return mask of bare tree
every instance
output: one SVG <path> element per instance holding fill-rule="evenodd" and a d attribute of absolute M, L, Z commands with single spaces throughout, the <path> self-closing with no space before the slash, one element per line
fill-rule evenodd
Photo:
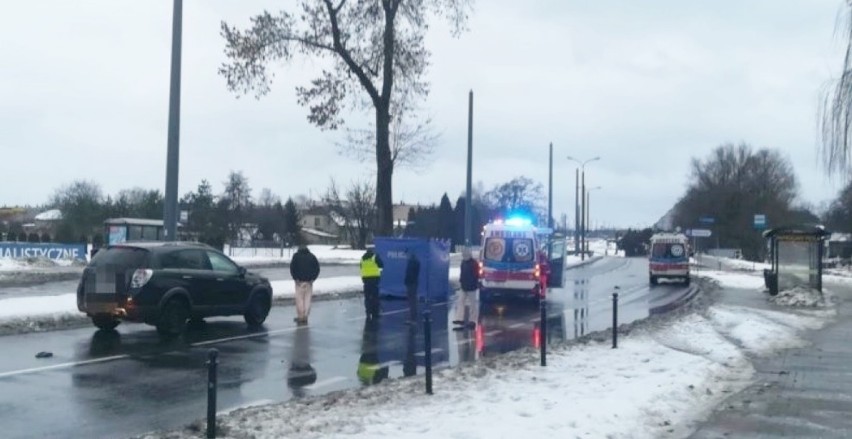
<path fill-rule="evenodd" d="M 538 183 L 526 177 L 521 176 L 513 179 L 508 182 L 496 186 L 486 194 L 489 204 L 499 211 L 508 212 L 519 210 L 536 214 L 536 216 L 546 215 L 543 205 L 545 198 L 543 194 L 543 187 L 541 183 Z"/>
<path fill-rule="evenodd" d="M 220 198 L 220 203 L 225 210 L 227 220 L 229 237 L 232 239 L 242 239 L 240 232 L 251 211 L 252 206 L 251 195 L 251 190 L 247 178 L 243 175 L 242 171 L 231 171 L 225 184 L 225 188 L 224 192 Z"/>
<path fill-rule="evenodd" d="M 375 189 L 369 181 L 359 182 L 353 182 L 343 195 L 338 188 L 336 183 L 332 178 L 331 183 L 324 200 L 331 212 L 342 225 L 353 248 L 364 249 L 373 229 L 373 222 L 376 217 L 375 196 Z"/>
<path fill-rule="evenodd" d="M 330 60 L 332 64 L 306 87 L 297 87 L 298 103 L 309 108 L 308 120 L 322 129 L 335 129 L 343 123 L 342 111 L 347 107 L 358 109 L 365 95 L 375 114 L 376 203 L 378 210 L 376 231 L 389 236 L 392 232 L 392 178 L 394 166 L 390 142 L 391 105 L 395 87 L 419 97 L 428 93 L 429 87 L 423 76 L 428 64 L 430 53 L 424 44 L 430 16 L 447 17 L 454 35 L 464 31 L 472 0 L 301 0 L 295 8 L 297 13 L 280 12 L 276 15 L 266 12 L 252 18 L 252 26 L 243 32 L 223 22 L 221 32 L 226 41 L 226 55 L 229 61 L 218 70 L 226 79 L 230 90 L 242 94 L 253 91 L 259 98 L 270 90 L 271 76 L 267 71 L 268 64 L 280 60 L 289 61 L 296 54 Z M 357 99 L 346 100 L 358 90 Z"/>
<path fill-rule="evenodd" d="M 400 92 L 400 102 L 391 105 L 390 139 L 391 161 L 394 167 L 409 167 L 418 169 L 423 168 L 428 164 L 428 159 L 433 153 L 440 139 L 440 135 L 434 131 L 431 118 L 418 120 L 416 105 L 410 102 L 410 93 Z M 373 123 L 369 129 L 347 129 L 346 140 L 337 144 L 339 153 L 350 157 L 364 164 L 375 158 L 376 131 Z"/>
<path fill-rule="evenodd" d="M 846 19 L 846 34 L 847 46 L 842 66 L 840 77 L 831 83 L 824 94 L 819 117 L 820 121 L 822 145 L 821 150 L 825 166 L 829 173 L 847 177 L 850 170 L 850 151 L 852 127 L 852 1 L 847 0 L 848 12 Z"/>
<path fill-rule="evenodd" d="M 748 259 L 760 258 L 765 248 L 762 236 L 753 229 L 754 214 L 765 214 L 771 227 L 791 224 L 801 220 L 803 216 L 797 214 L 794 204 L 798 193 L 798 185 L 792 165 L 778 150 L 762 149 L 755 151 L 747 144 L 718 146 L 706 159 L 693 159 L 689 186 L 686 193 L 676 206 L 674 223 L 684 229 L 700 226 L 699 218 L 706 216 L 714 217 L 713 234 L 720 244 L 727 247 L 741 248 Z"/>

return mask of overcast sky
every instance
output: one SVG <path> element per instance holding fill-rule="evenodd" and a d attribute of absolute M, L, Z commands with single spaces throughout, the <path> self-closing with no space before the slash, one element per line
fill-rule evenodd
<path fill-rule="evenodd" d="M 587 166 L 587 185 L 603 187 L 592 194 L 592 222 L 622 226 L 651 225 L 684 193 L 691 157 L 704 156 L 721 143 L 745 141 L 757 147 L 779 148 L 794 162 L 804 201 L 817 204 L 833 197 L 840 186 L 826 179 L 817 154 L 817 112 L 820 93 L 839 70 L 844 43 L 837 32 L 838 15 L 844 11 L 842 0 L 719 0 L 698 2 L 681 0 L 477 0 L 469 32 L 454 40 L 443 25 L 434 26 L 430 34 L 432 93 L 423 107 L 443 134 L 431 164 L 423 170 L 399 169 L 394 176 L 394 202 L 433 204 L 447 191 L 453 201 L 464 190 L 468 91 L 475 90 L 474 177 L 488 188 L 522 174 L 547 184 L 547 144 L 554 142 L 554 213 L 573 212 L 575 165 L 564 157 L 603 158 Z M 0 205 L 43 204 L 57 187 L 82 178 L 96 180 L 109 195 L 128 187 L 164 188 L 172 2 L 168 0 L 7 1 L 0 16 L 0 161 L 4 184 L 0 185 Z M 294 89 L 312 79 L 317 64 L 300 60 L 277 67 L 273 93 L 259 100 L 231 95 L 216 70 L 224 60 L 220 20 L 243 26 L 263 8 L 276 11 L 296 3 L 288 0 L 184 0 L 180 194 L 193 190 L 206 177 L 219 193 L 229 170 L 243 170 L 256 194 L 266 186 L 283 197 L 323 194 L 332 175 L 341 183 L 369 176 L 370 168 L 335 154 L 340 132 L 323 132 L 308 123 L 305 109 L 296 104 Z"/>

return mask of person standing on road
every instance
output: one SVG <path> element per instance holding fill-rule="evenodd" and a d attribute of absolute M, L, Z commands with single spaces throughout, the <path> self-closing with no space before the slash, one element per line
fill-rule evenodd
<path fill-rule="evenodd" d="M 372 246 L 368 246 L 366 252 L 362 256 L 360 264 L 360 268 L 361 276 L 364 287 L 364 299 L 365 311 L 367 319 L 372 320 L 378 318 L 380 313 L 379 292 L 379 284 L 383 263 L 380 257 L 374 253 Z"/>
<path fill-rule="evenodd" d="M 453 330 L 462 330 L 466 328 L 474 328 L 478 317 L 479 301 L 478 301 L 479 275 L 479 269 L 477 261 L 473 258 L 469 248 L 464 248 L 462 257 L 463 257 L 460 269 L 460 283 L 461 287 L 457 294 L 456 303 L 456 318 L 453 322 L 457 327 Z"/>
<path fill-rule="evenodd" d="M 306 245 L 300 245 L 298 250 L 292 258 L 290 266 L 290 272 L 295 284 L 295 301 L 297 316 L 294 320 L 300 325 L 307 324 L 309 314 L 311 305 L 312 291 L 312 284 L 318 278 L 320 271 L 320 267 L 317 258 L 310 251 Z"/>
<path fill-rule="evenodd" d="M 409 319 L 407 323 L 412 325 L 417 323 L 417 312 L 418 290 L 420 267 L 420 262 L 414 251 L 409 249 L 407 252 L 409 256 L 407 261 L 404 282 L 406 289 L 409 306 Z"/>

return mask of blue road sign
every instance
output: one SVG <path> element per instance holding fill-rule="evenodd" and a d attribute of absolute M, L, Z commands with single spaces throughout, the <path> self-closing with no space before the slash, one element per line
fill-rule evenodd
<path fill-rule="evenodd" d="M 754 228 L 757 229 L 765 229 L 767 225 L 766 219 L 766 215 L 764 214 L 755 214 L 754 217 Z"/>
<path fill-rule="evenodd" d="M 704 216 L 699 218 L 699 222 L 703 224 L 714 224 L 715 222 L 715 218 L 710 216 Z"/>

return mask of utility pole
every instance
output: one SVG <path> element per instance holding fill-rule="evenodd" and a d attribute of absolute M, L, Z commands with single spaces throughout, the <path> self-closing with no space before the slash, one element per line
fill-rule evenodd
<path fill-rule="evenodd" d="M 581 213 L 580 238 L 581 242 L 580 244 L 581 250 L 581 260 L 585 260 L 585 231 L 586 223 L 585 219 L 586 215 L 586 199 L 585 176 L 584 166 L 581 175 L 581 200 L 582 204 Z"/>
<path fill-rule="evenodd" d="M 472 226 L 472 158 L 473 114 L 473 93 L 471 89 L 469 93 L 468 137 L 467 171 L 466 186 L 466 195 L 464 232 L 465 246 L 468 250 L 471 246 Z"/>
<path fill-rule="evenodd" d="M 174 0 L 171 71 L 168 132 L 166 182 L 164 202 L 164 223 L 165 241 L 176 241 L 178 197 L 179 146 L 181 67 L 182 13 L 182 0 Z"/>
<path fill-rule="evenodd" d="M 580 170 L 579 167 L 575 169 L 575 213 L 574 232 L 575 240 L 574 238 L 575 254 L 579 253 L 579 240 L 580 236 L 579 227 L 580 220 L 579 203 L 579 174 Z"/>
<path fill-rule="evenodd" d="M 552 261 L 552 235 L 554 226 L 552 218 L 553 182 L 553 145 L 551 141 L 549 148 L 549 175 L 548 198 L 548 218 L 547 220 L 548 226 L 551 230 L 551 233 L 548 237 L 548 260 Z"/>

